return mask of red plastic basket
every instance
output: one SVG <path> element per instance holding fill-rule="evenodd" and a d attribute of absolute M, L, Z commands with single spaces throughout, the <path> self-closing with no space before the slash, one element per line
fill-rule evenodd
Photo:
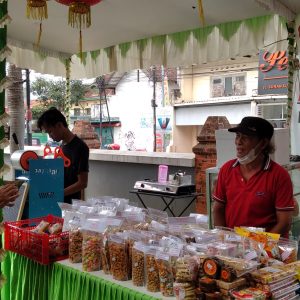
<path fill-rule="evenodd" d="M 69 232 L 63 232 L 59 234 L 54 234 L 50 235 L 45 233 L 37 233 L 30 231 L 43 220 L 49 222 L 51 225 L 57 223 L 63 224 L 63 219 L 49 214 L 48 216 L 37 218 L 13 222 L 4 222 L 4 246 L 6 250 L 9 250 L 25 256 L 37 262 L 45 265 L 58 260 L 66 259 L 68 256 L 68 252 Z"/>

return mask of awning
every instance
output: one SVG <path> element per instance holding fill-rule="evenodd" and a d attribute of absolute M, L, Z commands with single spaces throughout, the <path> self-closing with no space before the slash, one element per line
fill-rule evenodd
<path fill-rule="evenodd" d="M 147 68 L 153 65 L 164 65 L 170 67 L 197 65 L 218 61 L 224 61 L 234 58 L 246 56 L 257 56 L 259 49 L 263 48 L 272 51 L 279 49 L 287 49 L 287 32 L 284 18 L 275 15 L 271 15 L 215 25 L 171 34 L 162 35 L 121 44 L 106 48 L 83 53 L 83 64 L 77 55 L 72 55 L 71 74 L 72 79 L 92 78 L 115 71 L 122 72 L 143 68 Z M 19 43 L 9 40 L 7 45 L 12 49 L 12 54 L 7 60 L 20 67 L 33 69 L 38 72 L 65 76 L 64 64 L 69 54 L 41 49 L 37 52 L 32 45 Z"/>

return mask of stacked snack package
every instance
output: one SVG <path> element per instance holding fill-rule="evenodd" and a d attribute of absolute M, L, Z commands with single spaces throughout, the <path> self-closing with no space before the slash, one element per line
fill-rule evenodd
<path fill-rule="evenodd" d="M 128 279 L 130 280 L 132 277 L 132 258 L 133 246 L 135 242 L 140 241 L 141 241 L 142 237 L 142 236 L 141 232 L 135 231 L 130 231 L 128 232 L 127 233 L 127 238 L 126 242 L 127 246 L 127 250 L 128 268 Z"/>
<path fill-rule="evenodd" d="M 190 213 L 189 217 L 195 217 L 196 219 L 196 224 L 198 224 L 201 228 L 206 229 L 208 229 L 209 225 L 208 227 L 208 217 L 207 215 L 192 213 Z"/>
<path fill-rule="evenodd" d="M 76 199 L 72 205 L 62 206 L 65 221 L 63 227 L 63 231 L 69 231 L 69 259 L 73 263 L 82 261 L 83 270 L 88 272 L 102 269 L 104 273 L 111 274 L 113 278 L 120 281 L 131 280 L 134 286 L 145 286 L 149 292 L 161 292 L 163 297 L 170 297 L 174 296 L 179 300 L 202 300 L 231 299 L 262 300 L 271 298 L 277 300 L 291 300 L 296 298 L 296 290 L 300 288 L 296 276 L 300 279 L 300 264 L 297 260 L 298 242 L 284 239 L 278 235 L 266 232 L 261 228 L 239 227 L 234 230 L 220 227 L 213 230 L 207 230 L 203 224 L 205 217 L 201 215 L 193 214 L 189 217 L 169 218 L 166 212 L 150 208 L 146 210 L 128 204 L 128 199 L 108 197 L 88 199 L 87 203 Z M 49 224 L 42 223 L 33 230 L 38 231 L 53 231 L 61 230 L 61 224 L 55 224 L 50 228 Z"/>
<path fill-rule="evenodd" d="M 101 219 L 105 222 L 106 226 L 105 230 L 103 233 L 102 238 L 102 242 L 100 251 L 101 265 L 102 269 L 105 274 L 110 274 L 111 272 L 110 260 L 109 247 L 109 237 L 110 235 L 119 231 L 124 221 L 122 218 L 116 217 L 108 217 Z"/>
<path fill-rule="evenodd" d="M 145 248 L 145 271 L 146 287 L 148 291 L 153 292 L 158 292 L 160 289 L 160 283 L 158 267 L 156 263 L 156 258 L 155 260 L 156 255 L 157 247 L 149 246 Z"/>
<path fill-rule="evenodd" d="M 105 224 L 99 219 L 87 219 L 85 223 L 82 228 L 83 239 L 82 246 L 82 264 L 83 270 L 89 272 L 93 271 L 97 271 L 101 269 L 101 259 L 100 254 L 102 243 L 102 234 L 105 229 Z"/>
<path fill-rule="evenodd" d="M 251 275 L 257 283 L 257 287 L 263 290 L 274 299 L 278 300 L 281 299 L 294 299 L 296 296 L 296 290 L 298 290 L 300 286 L 296 278 L 296 272 L 292 269 L 281 267 L 282 269 L 275 267 L 265 267 L 251 273 Z"/>
<path fill-rule="evenodd" d="M 176 235 L 181 235 L 184 230 L 184 229 L 188 229 L 194 225 L 196 225 L 196 218 L 194 217 L 170 217 L 172 218 L 168 218 L 168 224 L 169 232 L 171 232 Z M 191 236 L 192 235 L 188 235 L 189 239 Z M 194 242 L 195 242 L 195 240 L 191 240 Z"/>
<path fill-rule="evenodd" d="M 182 252 L 183 248 L 185 244 L 183 240 L 175 236 L 170 235 L 168 236 L 164 236 L 160 239 L 159 244 L 159 245 L 163 250 L 165 252 L 169 254 L 170 258 L 171 268 L 172 266 L 173 278 L 177 277 L 176 276 L 176 263 Z"/>
<path fill-rule="evenodd" d="M 132 249 L 132 281 L 134 286 L 144 286 L 145 284 L 145 254 L 146 246 L 144 243 L 140 242 L 135 242 Z"/>
<path fill-rule="evenodd" d="M 198 270 L 198 263 L 197 258 L 193 256 L 186 255 L 177 259 L 176 266 L 176 281 L 174 284 L 174 292 L 176 299 L 181 300 L 188 300 L 186 299 L 192 300 L 196 299 L 196 285 L 195 283 L 197 278 Z"/>
<path fill-rule="evenodd" d="M 79 212 L 74 212 L 71 219 L 69 221 L 69 258 L 70 262 L 74 263 L 78 263 L 82 261 L 82 245 L 83 237 L 82 233 L 81 228 L 84 223 L 84 222 L 86 215 L 83 214 Z"/>
<path fill-rule="evenodd" d="M 170 254 L 165 252 L 160 251 L 156 251 L 156 263 L 158 268 L 160 284 L 160 291 L 163 296 L 169 297 L 174 295 L 173 287 L 174 281 L 174 279 Z"/>
<path fill-rule="evenodd" d="M 114 279 L 121 281 L 125 281 L 128 280 L 128 264 L 127 253 L 126 236 L 117 234 L 113 234 L 109 236 L 109 240 L 108 244 L 110 260 L 110 267 L 111 273 Z"/>
<path fill-rule="evenodd" d="M 230 291 L 232 290 L 246 285 L 247 281 L 246 279 L 242 277 L 258 266 L 257 262 L 249 262 L 243 259 L 225 256 L 207 256 L 202 259 L 201 268 L 202 266 L 202 275 L 199 281 L 199 286 L 200 290 L 204 293 L 206 298 L 216 298 L 229 299 L 231 296 Z"/>
<path fill-rule="evenodd" d="M 102 246 L 101 244 L 100 254 L 102 269 L 105 274 L 110 274 L 110 260 L 109 251 L 108 240 L 106 234 L 104 234 L 104 236 L 102 240 Z"/>

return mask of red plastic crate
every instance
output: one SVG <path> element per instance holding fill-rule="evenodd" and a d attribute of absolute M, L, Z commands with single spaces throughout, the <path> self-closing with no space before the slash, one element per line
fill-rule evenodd
<path fill-rule="evenodd" d="M 37 218 L 13 222 L 4 222 L 4 246 L 6 250 L 12 251 L 25 256 L 37 262 L 45 265 L 50 263 L 56 261 L 68 258 L 68 252 L 69 232 L 63 232 L 58 234 L 37 233 L 30 231 L 35 227 L 43 220 L 49 222 L 51 225 L 57 223 L 63 224 L 63 219 L 49 214 L 48 216 Z"/>

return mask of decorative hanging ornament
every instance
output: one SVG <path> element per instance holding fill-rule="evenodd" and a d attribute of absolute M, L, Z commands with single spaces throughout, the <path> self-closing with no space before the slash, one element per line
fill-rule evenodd
<path fill-rule="evenodd" d="M 79 42 L 80 54 L 81 62 L 83 58 L 82 49 L 83 49 L 82 44 L 82 29 L 91 27 L 91 11 L 90 7 L 101 2 L 103 0 L 56 0 L 58 3 L 69 6 L 68 20 L 68 24 L 72 27 L 75 28 L 79 28 L 80 32 Z"/>
<path fill-rule="evenodd" d="M 36 45 L 38 48 L 40 43 L 42 32 L 42 20 L 46 19 L 48 18 L 47 1 L 49 0 L 27 0 L 27 8 L 26 15 L 28 19 L 39 20 L 40 22 L 39 30 L 37 39 L 36 44 Z"/>
<path fill-rule="evenodd" d="M 205 22 L 204 11 L 203 7 L 202 0 L 198 0 L 198 12 L 199 16 L 202 26 L 205 26 Z"/>

